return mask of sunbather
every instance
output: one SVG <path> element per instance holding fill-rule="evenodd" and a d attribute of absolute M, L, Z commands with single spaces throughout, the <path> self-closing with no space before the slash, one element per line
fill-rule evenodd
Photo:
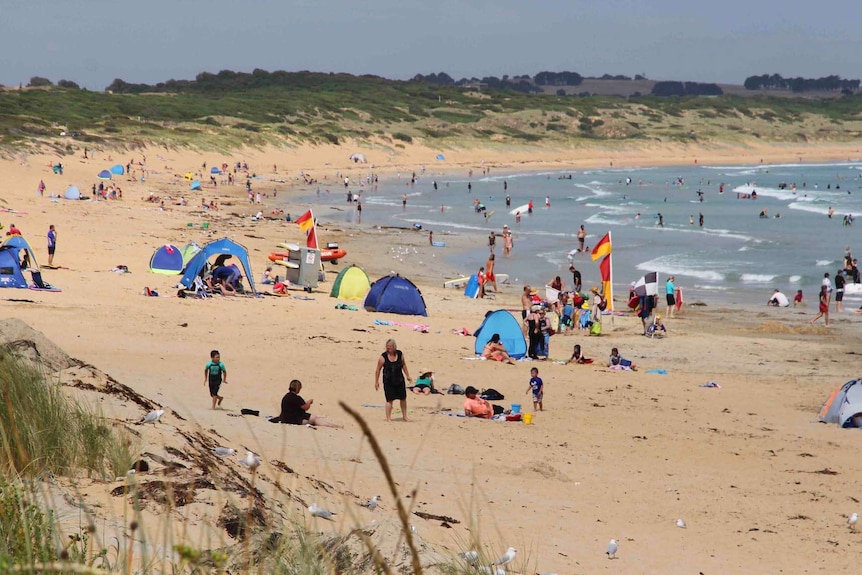
<path fill-rule="evenodd" d="M 496 333 L 492 335 L 491 339 L 484 347 L 482 354 L 486 359 L 492 359 L 501 362 L 506 362 L 512 365 L 515 365 L 515 361 L 510 357 L 504 345 L 500 341 L 500 335 Z"/>

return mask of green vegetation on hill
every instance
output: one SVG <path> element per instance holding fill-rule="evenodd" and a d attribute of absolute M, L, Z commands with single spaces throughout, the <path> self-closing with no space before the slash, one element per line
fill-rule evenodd
<path fill-rule="evenodd" d="M 61 130 L 74 135 L 80 142 L 119 145 L 157 144 L 206 148 L 227 148 L 242 145 L 363 142 L 383 143 L 394 149 L 410 141 L 444 147 L 448 144 L 502 145 L 509 144 L 578 145 L 592 142 L 659 141 L 732 143 L 751 138 L 772 142 L 819 141 L 846 141 L 862 135 L 862 95 L 822 100 L 731 96 L 703 97 L 581 97 L 530 94 L 508 90 L 477 91 L 462 87 L 418 81 L 402 82 L 375 77 L 304 72 L 296 73 L 256 71 L 250 75 L 231 72 L 199 75 L 195 81 L 172 81 L 154 86 L 134 85 L 117 80 L 110 87 L 124 92 L 158 89 L 157 93 L 125 93 L 94 92 L 53 86 L 0 92 L 0 145 L 24 145 L 54 140 Z"/>

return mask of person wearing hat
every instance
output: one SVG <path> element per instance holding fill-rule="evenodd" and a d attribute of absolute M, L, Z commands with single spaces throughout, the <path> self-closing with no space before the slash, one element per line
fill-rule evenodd
<path fill-rule="evenodd" d="M 469 386 L 465 389 L 464 416 L 483 418 L 489 419 L 493 417 L 494 413 L 493 407 L 490 402 L 478 396 L 478 391 L 474 386 Z"/>
<path fill-rule="evenodd" d="M 591 313 L 590 320 L 601 325 L 601 320 L 602 312 L 600 308 L 603 298 L 600 294 L 598 286 L 593 286 L 590 291 L 592 294 L 592 300 Z"/>
<path fill-rule="evenodd" d="M 504 256 L 510 256 L 513 248 L 513 236 L 507 225 L 504 225 L 503 232 L 503 238 L 504 242 L 503 251 Z"/>

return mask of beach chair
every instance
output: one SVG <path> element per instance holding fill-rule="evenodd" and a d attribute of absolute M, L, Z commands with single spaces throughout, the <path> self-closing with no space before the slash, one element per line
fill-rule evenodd
<path fill-rule="evenodd" d="M 661 323 L 661 315 L 655 314 L 652 321 L 647 327 L 646 336 L 650 338 L 657 337 L 663 337 L 667 335 L 667 330 L 663 323 Z"/>
<path fill-rule="evenodd" d="M 203 280 L 200 276 L 196 276 L 193 285 L 193 289 L 196 296 L 202 298 L 207 298 L 212 296 L 207 290 L 206 286 Z"/>

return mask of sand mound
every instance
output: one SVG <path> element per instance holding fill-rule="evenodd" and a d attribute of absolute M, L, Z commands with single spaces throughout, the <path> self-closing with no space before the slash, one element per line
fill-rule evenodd
<path fill-rule="evenodd" d="M 21 359 L 48 373 L 55 373 L 76 364 L 62 349 L 45 337 L 43 333 L 32 328 L 24 322 L 16 318 L 0 319 L 0 347 L 11 352 Z"/>

